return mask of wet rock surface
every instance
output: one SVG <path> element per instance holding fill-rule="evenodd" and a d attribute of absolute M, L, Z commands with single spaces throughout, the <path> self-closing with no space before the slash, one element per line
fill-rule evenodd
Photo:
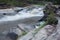
<path fill-rule="evenodd" d="M 34 30 L 30 32 L 24 36 L 20 38 L 17 39 L 20 40 L 46 40 L 48 37 L 49 36 L 55 31 L 55 28 L 53 26 L 49 25 L 46 26 L 39 31 L 35 34 L 36 30 L 35 32 Z M 48 30 L 47 31 L 47 29 L 48 29 Z M 53 30 L 53 31 L 52 32 L 52 30 Z"/>

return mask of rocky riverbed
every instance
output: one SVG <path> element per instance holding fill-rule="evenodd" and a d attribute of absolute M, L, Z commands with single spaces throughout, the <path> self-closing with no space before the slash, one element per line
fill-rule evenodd
<path fill-rule="evenodd" d="M 46 24 L 45 20 L 43 21 L 37 21 L 40 20 L 42 17 L 43 19 L 44 14 L 43 11 L 44 10 L 38 7 L 37 7 L 33 6 L 35 7 L 30 8 L 32 7 L 24 7 L 28 9 L 27 11 L 26 9 L 24 10 L 19 12 L 15 15 L 14 15 L 11 17 L 11 14 L 10 16 L 5 14 L 4 17 L 1 18 L 0 23 L 0 40 L 60 40 L 59 36 L 60 38 L 60 26 L 59 28 L 60 24 L 60 17 L 56 17 L 58 20 L 58 24 L 56 25 L 48 25 L 50 24 L 44 25 Z M 19 14 L 21 14 L 22 12 L 23 16 Z M 25 16 L 24 14 L 25 12 Z M 11 19 L 9 18 L 13 18 Z M 50 8 L 49 7 L 49 9 L 50 9 Z M 31 12 L 31 10 L 32 10 L 32 11 Z M 37 13 L 37 14 L 36 15 L 36 13 Z M 45 16 L 46 16 L 46 15 L 45 14 Z M 23 17 L 20 17 L 21 16 Z M 51 18 L 51 20 L 52 20 L 52 19 Z M 12 34 L 13 34 L 13 35 L 12 36 Z"/>
<path fill-rule="evenodd" d="M 6 38 L 6 34 L 10 32 L 14 32 L 14 33 L 17 33 L 18 35 L 21 35 L 19 33 L 21 33 L 21 31 L 26 31 L 27 32 L 31 31 L 32 30 L 37 27 L 34 26 L 38 22 L 38 20 L 40 20 L 45 15 L 43 14 L 43 10 L 42 11 L 40 7 L 35 8 L 34 6 L 32 8 L 34 9 L 28 8 L 28 10 L 27 9 L 25 9 L 22 11 L 15 14 L 14 14 L 14 10 L 13 13 L 12 13 L 13 15 L 10 15 L 10 12 L 7 11 L 8 9 L 4 11 L 3 10 L 0 10 L 1 11 L 1 15 L 3 15 L 3 17 L 1 17 L 1 19 L 0 19 L 0 40 L 8 40 L 8 39 L 10 40 L 9 38 Z M 40 9 L 41 11 L 40 13 L 38 9 Z M 38 12 L 38 14 L 35 13 L 35 12 Z M 18 26 L 19 23 L 20 27 Z M 24 24 L 24 25 L 21 25 L 21 24 Z M 38 10 L 36 11 L 36 10 Z M 30 13 L 32 13 L 30 14 Z M 40 16 L 40 15 L 42 15 Z M 30 10 L 31 9 L 31 10 Z M 31 10 L 32 10 L 32 11 Z M 24 14 L 25 13 L 25 14 Z M 42 13 L 42 14 L 41 14 Z M 20 31 L 19 31 L 20 30 Z"/>

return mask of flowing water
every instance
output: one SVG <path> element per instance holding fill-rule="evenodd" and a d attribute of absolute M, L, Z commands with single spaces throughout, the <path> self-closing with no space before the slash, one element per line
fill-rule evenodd
<path fill-rule="evenodd" d="M 15 15 L 9 15 L 5 14 L 7 15 L 1 15 L 4 16 L 0 18 L 0 34 L 3 35 L 1 33 L 5 31 L 10 30 L 10 28 L 15 27 L 19 24 L 28 24 L 29 25 L 37 23 L 39 19 L 40 20 L 44 15 L 43 11 L 43 7 L 30 7 L 32 8 L 25 7 L 27 8 L 22 8 L 24 9 L 18 12 L 15 13 L 17 14 L 11 13 Z M 4 11 L 3 11 L 1 12 L 6 12 Z M 33 28 L 31 27 L 30 27 L 28 28 Z M 9 13 L 8 12 L 8 14 L 9 14 Z M 3 38 L 3 37 L 2 36 L 2 38 Z M 1 38 L 1 40 L 2 40 L 2 39 Z"/>
<path fill-rule="evenodd" d="M 21 11 L 15 14 L 15 15 L 11 15 L 9 16 L 9 15 L 4 15 L 5 16 L 0 19 L 0 24 L 1 25 L 0 28 L 3 27 L 2 29 L 5 27 L 6 29 L 7 27 L 4 26 L 9 26 L 8 28 L 10 27 L 10 25 L 16 25 L 20 23 L 32 24 L 31 23 L 34 23 L 36 22 L 39 20 L 45 15 L 43 14 L 43 10 L 42 10 L 43 8 L 38 7 L 38 8 L 34 8 L 32 9 L 30 8 L 30 9 L 29 8 L 28 9 L 26 8 Z M 11 26 L 14 27 L 14 26 Z M 31 9 L 31 10 L 30 10 Z"/>

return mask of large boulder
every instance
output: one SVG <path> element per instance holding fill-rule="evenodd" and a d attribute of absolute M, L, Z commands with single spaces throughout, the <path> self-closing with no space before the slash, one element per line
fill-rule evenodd
<path fill-rule="evenodd" d="M 7 36 L 8 37 L 13 40 L 15 40 L 19 37 L 18 36 L 16 33 L 12 32 L 13 33 L 8 33 Z"/>
<path fill-rule="evenodd" d="M 54 32 L 56 28 L 54 26 L 50 25 L 46 25 L 45 27 L 38 32 L 35 36 L 35 38 L 34 36 L 32 40 L 45 40 Z"/>
<path fill-rule="evenodd" d="M 40 30 L 36 33 L 35 32 L 37 31 L 34 31 L 35 29 L 24 36 L 20 38 L 17 39 L 19 40 L 44 40 L 48 38 L 46 37 L 48 37 L 54 32 L 56 28 L 54 26 L 50 25 L 46 25 L 45 27 Z"/>

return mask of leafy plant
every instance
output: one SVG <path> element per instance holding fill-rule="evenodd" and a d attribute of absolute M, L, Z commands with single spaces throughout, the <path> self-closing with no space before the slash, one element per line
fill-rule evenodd
<path fill-rule="evenodd" d="M 47 24 L 51 24 L 49 25 L 54 24 L 56 25 L 58 21 L 55 17 L 55 15 L 53 11 L 50 11 L 50 15 L 48 15 L 47 20 Z"/>

